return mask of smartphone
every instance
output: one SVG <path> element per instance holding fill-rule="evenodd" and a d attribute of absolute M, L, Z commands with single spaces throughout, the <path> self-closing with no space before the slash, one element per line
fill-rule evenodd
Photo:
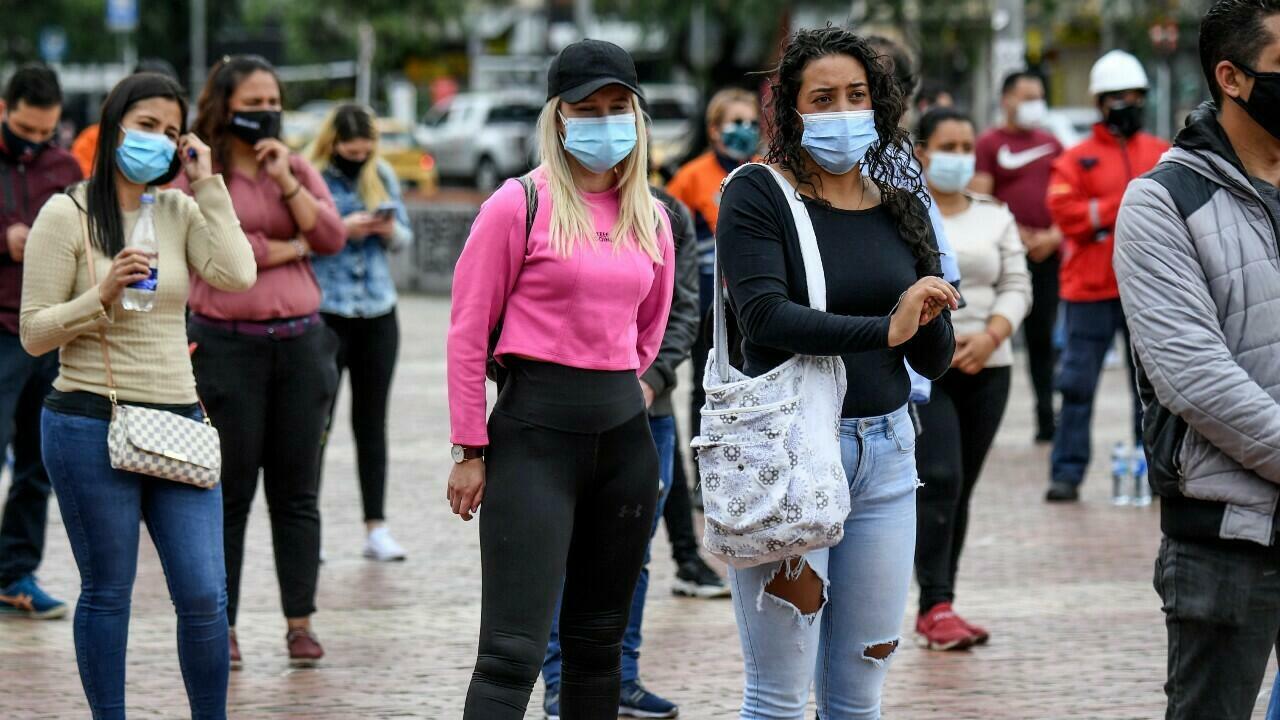
<path fill-rule="evenodd" d="M 389 201 L 378 206 L 374 211 L 374 215 L 380 220 L 393 219 L 396 215 L 397 205 Z"/>

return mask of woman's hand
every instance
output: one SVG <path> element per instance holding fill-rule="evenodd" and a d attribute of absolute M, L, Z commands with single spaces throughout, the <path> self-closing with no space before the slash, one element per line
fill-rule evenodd
<path fill-rule="evenodd" d="M 990 357 L 997 347 L 995 340 L 988 332 L 961 335 L 956 338 L 956 347 L 950 367 L 966 374 L 973 375 L 981 371 Z"/>
<path fill-rule="evenodd" d="M 364 211 L 358 211 L 345 216 L 342 220 L 347 232 L 348 238 L 358 240 L 362 239 L 374 233 L 373 229 L 376 225 L 376 219 L 371 213 Z"/>
<path fill-rule="evenodd" d="M 919 280 L 902 295 L 891 317 L 888 341 L 890 347 L 897 347 L 914 337 L 919 327 L 928 324 L 947 308 L 954 310 L 958 308 L 959 294 L 954 287 L 940 278 L 929 276 Z"/>
<path fill-rule="evenodd" d="M 189 133 L 180 138 L 177 151 L 181 160 L 183 168 L 189 180 L 193 183 L 211 176 L 212 172 L 211 150 L 195 133 Z"/>
<path fill-rule="evenodd" d="M 256 158 L 259 163 L 273 180 L 277 182 L 285 193 L 289 193 L 296 189 L 297 180 L 293 176 L 289 162 L 290 150 L 284 143 L 277 139 L 268 138 L 259 141 L 254 147 Z"/>
<path fill-rule="evenodd" d="M 136 248 L 127 248 L 115 257 L 107 274 L 99 284 L 99 294 L 103 308 L 109 308 L 119 300 L 125 288 L 135 283 L 150 277 L 150 264 L 152 255 Z"/>
<path fill-rule="evenodd" d="M 482 459 L 474 459 L 455 464 L 450 473 L 447 485 L 447 498 L 454 513 L 460 516 L 462 520 L 469 521 L 478 510 L 483 500 L 485 485 L 485 465 Z"/>

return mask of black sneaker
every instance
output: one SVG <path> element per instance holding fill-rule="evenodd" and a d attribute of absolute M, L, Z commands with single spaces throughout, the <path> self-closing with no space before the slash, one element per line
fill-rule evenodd
<path fill-rule="evenodd" d="M 680 564 L 672 589 L 674 595 L 687 597 L 708 599 L 729 597 L 731 592 L 715 571 L 704 562 L 700 556 L 695 557 Z"/>
<path fill-rule="evenodd" d="M 1062 482 L 1052 482 L 1046 494 L 1045 499 L 1048 502 L 1077 502 L 1079 499 L 1079 492 L 1077 486 Z"/>
<path fill-rule="evenodd" d="M 678 707 L 673 703 L 648 691 L 637 681 L 624 684 L 621 688 L 619 709 L 618 714 L 623 717 L 646 718 L 676 718 L 678 714 Z"/>

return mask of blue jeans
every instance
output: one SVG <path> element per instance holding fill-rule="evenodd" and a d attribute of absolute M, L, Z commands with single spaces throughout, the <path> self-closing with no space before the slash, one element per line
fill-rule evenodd
<path fill-rule="evenodd" d="M 1130 390 L 1132 398 L 1134 443 L 1141 441 L 1141 409 L 1133 379 L 1133 366 L 1129 348 L 1129 336 L 1119 299 L 1099 302 L 1066 302 L 1062 305 L 1066 340 L 1056 380 L 1056 388 L 1062 395 L 1061 413 L 1056 429 L 1051 460 L 1051 481 L 1079 486 L 1085 478 L 1091 455 L 1091 427 L 1094 399 L 1107 352 L 1112 347 L 1117 332 L 1121 333 L 1125 342 L 1125 361 L 1129 368 Z"/>
<path fill-rule="evenodd" d="M 45 539 L 50 484 L 41 456 L 40 417 L 45 397 L 58 373 L 57 352 L 38 357 L 29 356 L 21 346 L 18 336 L 0 330 L 0 457 L 4 457 L 6 448 L 12 446 L 13 454 L 12 480 L 0 519 L 0 589 L 36 571 L 42 558 Z"/>
<path fill-rule="evenodd" d="M 145 522 L 160 559 L 177 616 L 178 656 L 193 720 L 225 720 L 229 665 L 226 582 L 223 548 L 221 486 L 208 489 L 116 470 L 109 465 L 106 420 L 60 413 L 45 409 L 42 416 L 43 454 L 81 578 L 81 591 L 74 618 L 74 641 L 82 683 L 95 720 L 125 718 L 125 660 L 132 592 L 137 566 L 140 522 Z"/>
<path fill-rule="evenodd" d="M 649 577 L 647 566 L 650 558 L 650 551 L 646 549 L 645 562 L 637 581 L 632 601 L 628 623 L 623 639 L 623 647 L 621 665 L 621 679 L 623 684 L 634 682 L 639 678 L 638 665 L 642 640 L 641 629 Z M 650 417 L 649 422 L 659 458 L 660 487 L 651 535 L 655 532 L 662 517 L 663 508 L 672 483 L 676 435 L 674 418 L 670 416 Z M 542 671 L 544 682 L 549 687 L 557 687 L 560 681 L 562 656 L 558 632 L 559 603 L 557 607 Z"/>
<path fill-rule="evenodd" d="M 818 713 L 823 720 L 877 720 L 880 716 L 881 691 L 891 657 L 884 652 L 897 646 L 908 596 L 916 534 L 916 491 L 915 429 L 905 407 L 885 417 L 841 420 L 840 441 L 852 505 L 840 544 L 806 554 L 803 559 L 825 583 L 824 604 L 816 613 L 803 614 L 796 606 L 764 590 L 780 569 L 780 563 L 730 570 L 733 603 L 745 662 L 745 686 L 741 719 L 801 720 L 815 679 Z"/>

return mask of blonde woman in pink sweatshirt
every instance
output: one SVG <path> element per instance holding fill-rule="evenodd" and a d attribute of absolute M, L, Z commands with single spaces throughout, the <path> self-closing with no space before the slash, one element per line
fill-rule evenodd
<path fill-rule="evenodd" d="M 670 222 L 648 192 L 647 150 L 636 71 L 630 55 L 613 44 L 588 39 L 566 47 L 550 66 L 547 103 L 538 122 L 542 163 L 531 175 L 538 199 L 531 225 L 526 225 L 527 196 L 521 181 L 509 180 L 482 206 L 456 268 L 448 346 L 448 384 L 454 464 L 447 487 L 452 510 L 467 521 L 483 506 L 480 525 L 483 589 L 479 652 L 463 718 L 490 720 L 522 719 L 546 649 L 556 602 L 564 590 L 559 628 L 564 657 L 560 699 L 565 717 L 613 720 L 619 708 L 621 642 L 634 588 L 646 552 L 658 489 L 658 459 L 645 411 L 650 398 L 638 380 L 658 352 L 672 299 L 674 267 Z M 508 373 L 496 405 L 486 424 L 486 362 L 490 351 Z"/>

